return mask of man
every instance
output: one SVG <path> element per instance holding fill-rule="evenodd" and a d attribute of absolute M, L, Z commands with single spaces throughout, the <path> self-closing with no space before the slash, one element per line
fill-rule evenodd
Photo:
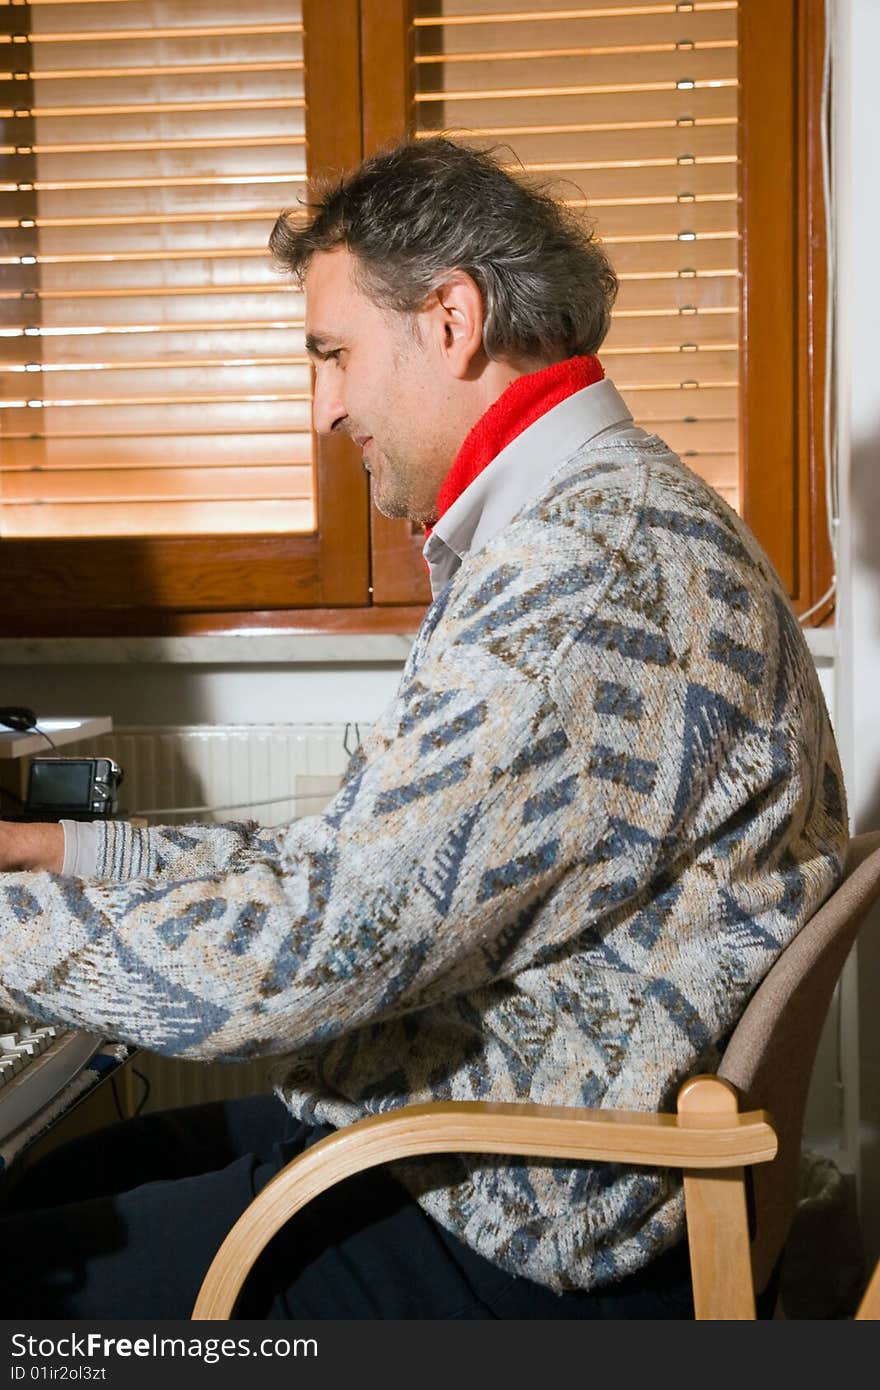
<path fill-rule="evenodd" d="M 839 764 L 811 661 L 775 574 L 740 520 L 656 438 L 638 430 L 594 354 L 606 332 L 616 281 L 600 247 L 550 200 L 511 179 L 491 158 L 434 138 L 376 156 L 325 196 L 304 227 L 282 216 L 271 238 L 276 258 L 305 283 L 317 430 L 349 433 L 361 449 L 378 507 L 432 528 L 425 549 L 434 596 L 392 704 L 372 731 L 328 811 L 272 833 L 241 825 L 144 830 L 122 825 L 8 828 L 1 862 L 16 871 L 0 889 L 0 1003 L 187 1057 L 285 1056 L 278 1083 L 288 1111 L 307 1126 L 341 1126 L 368 1112 L 430 1098 L 521 1100 L 627 1108 L 670 1107 L 682 1076 L 711 1069 L 756 983 L 839 878 L 846 828 Z M 323 1204 L 262 1282 L 262 1308 L 281 1316 L 530 1317 L 680 1316 L 687 1311 L 681 1192 L 672 1176 L 628 1169 L 466 1157 L 413 1161 Z M 115 1148 L 131 1130 L 60 1162 L 81 1174 L 57 1196 L 58 1163 L 35 1174 L 2 1227 L 6 1242 L 30 1239 L 48 1200 L 64 1200 L 70 1239 L 46 1278 L 31 1270 L 23 1283 L 61 1315 L 183 1316 L 223 1230 L 278 1163 L 325 1130 L 300 1128 L 285 1137 L 264 1103 L 180 1125 L 170 1147 L 164 1120 L 137 1130 L 137 1158 L 121 1177 Z"/>

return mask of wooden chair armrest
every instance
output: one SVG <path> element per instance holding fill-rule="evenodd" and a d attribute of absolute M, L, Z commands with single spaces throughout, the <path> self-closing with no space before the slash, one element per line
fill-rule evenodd
<path fill-rule="evenodd" d="M 194 1320 L 229 1319 L 246 1276 L 271 1238 L 304 1205 L 346 1177 L 393 1160 L 434 1153 L 466 1152 L 680 1167 L 688 1171 L 735 1170 L 776 1157 L 776 1136 L 766 1112 L 737 1113 L 731 1087 L 717 1077 L 706 1077 L 687 1082 L 680 1095 L 678 1115 L 510 1103 L 474 1102 L 435 1102 L 411 1105 L 365 1118 L 321 1140 L 287 1165 L 262 1189 L 229 1232 L 204 1278 L 193 1312 Z M 711 1104 L 715 1094 L 722 1096 L 717 1107 Z"/>
<path fill-rule="evenodd" d="M 878 1261 L 855 1314 L 855 1320 L 880 1320 L 880 1261 Z"/>

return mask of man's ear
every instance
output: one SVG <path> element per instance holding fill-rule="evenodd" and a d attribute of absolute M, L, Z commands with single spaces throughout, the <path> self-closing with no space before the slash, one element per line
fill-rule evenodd
<path fill-rule="evenodd" d="M 481 292 L 473 278 L 464 271 L 453 271 L 423 311 L 427 317 L 427 324 L 436 348 L 453 376 L 461 380 L 472 375 L 483 349 L 483 326 L 484 310 Z"/>

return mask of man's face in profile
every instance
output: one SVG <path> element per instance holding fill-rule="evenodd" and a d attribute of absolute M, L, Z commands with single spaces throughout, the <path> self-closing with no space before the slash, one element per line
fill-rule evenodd
<path fill-rule="evenodd" d="M 314 254 L 305 277 L 307 347 L 315 366 L 314 421 L 319 433 L 341 432 L 349 435 L 361 450 L 364 466 L 370 475 L 373 502 L 388 517 L 406 517 L 420 524 L 433 522 L 437 491 L 453 459 L 441 440 L 449 433 L 443 410 L 446 403 L 444 366 L 435 353 L 430 332 L 422 332 L 421 315 L 382 309 L 360 289 L 355 279 L 356 260 L 346 248 Z"/>

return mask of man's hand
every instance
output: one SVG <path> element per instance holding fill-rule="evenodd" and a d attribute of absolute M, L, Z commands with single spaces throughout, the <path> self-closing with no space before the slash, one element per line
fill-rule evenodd
<path fill-rule="evenodd" d="M 0 871 L 46 870 L 55 873 L 61 873 L 64 851 L 64 834 L 61 825 L 57 823 L 0 822 Z"/>

